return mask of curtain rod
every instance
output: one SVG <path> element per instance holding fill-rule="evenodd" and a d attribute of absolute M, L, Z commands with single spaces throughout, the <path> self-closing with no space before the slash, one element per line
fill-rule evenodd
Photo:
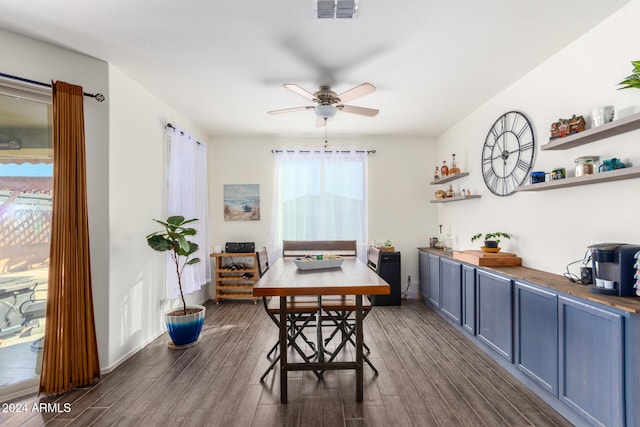
<path fill-rule="evenodd" d="M 174 130 L 175 132 L 176 128 L 170 123 L 167 123 L 166 126 L 166 128 L 169 128 Z M 199 145 L 201 145 L 201 142 L 196 140 L 196 143 Z M 182 131 L 180 131 L 180 133 L 183 137 L 184 136 L 184 132 Z"/>
<path fill-rule="evenodd" d="M 323 153 L 321 152 L 330 153 L 335 152 L 348 153 L 352 151 L 352 150 L 330 150 L 298 150 L 296 152 L 305 153 Z M 273 149 L 270 151 L 275 154 L 276 153 L 282 153 L 284 152 L 289 153 L 293 153 L 297 150 L 289 150 Z M 355 150 L 354 151 L 358 153 L 375 154 L 377 150 Z"/>
<path fill-rule="evenodd" d="M 35 85 L 52 88 L 51 84 L 41 82 L 16 76 L 3 73 L 0 73 L 0 77 L 2 77 L 22 82 Z M 93 98 L 97 100 L 98 102 L 102 102 L 106 99 L 104 95 L 100 93 L 93 94 L 85 92 L 82 92 L 84 96 Z"/>

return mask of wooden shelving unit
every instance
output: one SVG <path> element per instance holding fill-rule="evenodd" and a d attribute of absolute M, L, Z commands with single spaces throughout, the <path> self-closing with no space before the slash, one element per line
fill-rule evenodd
<path fill-rule="evenodd" d="M 434 199 L 429 202 L 433 203 L 443 203 L 459 201 L 473 199 L 477 199 L 481 197 L 480 195 L 470 195 L 468 196 L 462 196 L 454 197 L 439 199 Z"/>
<path fill-rule="evenodd" d="M 467 172 L 463 172 L 461 173 L 451 174 L 446 177 L 435 180 L 430 182 L 431 185 L 437 185 L 447 183 L 467 176 L 470 174 Z M 454 197 L 439 199 L 433 199 L 429 202 L 434 203 L 444 203 L 448 202 L 461 201 L 463 200 L 480 198 L 480 195 L 470 195 L 468 196 L 462 196 Z"/>
<path fill-rule="evenodd" d="M 257 267 L 257 258 L 255 253 L 221 253 L 209 255 L 215 260 L 215 275 L 216 295 L 214 301 L 217 303 L 224 299 L 250 299 L 256 302 L 257 298 L 253 297 L 253 287 L 259 278 Z"/>
<path fill-rule="evenodd" d="M 516 191 L 541 191 L 567 187 L 571 187 L 598 183 L 636 178 L 640 177 L 640 167 L 631 167 L 605 172 L 597 173 L 589 175 L 585 175 L 580 177 L 574 177 L 527 185 L 517 188 Z"/>
<path fill-rule="evenodd" d="M 446 177 L 435 180 L 430 182 L 431 185 L 437 185 L 442 184 L 458 179 L 465 177 L 469 175 L 470 174 L 466 172 L 464 173 L 458 173 L 449 175 Z"/>
<path fill-rule="evenodd" d="M 565 150 L 624 133 L 638 129 L 640 129 L 640 112 L 630 116 L 575 134 L 561 138 L 550 140 L 547 144 L 541 145 L 541 150 Z"/>
<path fill-rule="evenodd" d="M 640 129 L 640 112 L 625 118 L 605 124 L 601 126 L 559 139 L 553 140 L 541 147 L 542 150 L 565 150 L 624 133 Z M 574 177 L 521 186 L 515 191 L 540 191 L 614 181 L 636 178 L 640 177 L 640 167 L 635 166 L 606 172 L 596 173 L 579 177 Z"/>

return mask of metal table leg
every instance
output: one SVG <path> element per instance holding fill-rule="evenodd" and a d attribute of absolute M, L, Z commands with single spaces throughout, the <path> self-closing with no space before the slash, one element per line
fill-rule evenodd
<path fill-rule="evenodd" d="M 286 404 L 287 402 L 287 384 L 288 380 L 287 361 L 287 300 L 286 296 L 280 296 L 280 328 L 279 332 L 280 348 L 280 379 L 281 403 Z"/>
<path fill-rule="evenodd" d="M 317 344 L 316 344 L 318 352 L 318 362 L 323 364 L 325 360 L 324 357 L 324 345 L 322 337 L 322 296 L 318 296 L 318 308 L 316 318 L 317 316 L 316 322 L 316 326 Z"/>
<path fill-rule="evenodd" d="M 363 316 L 362 295 L 356 295 L 356 370 L 356 402 L 363 402 Z"/>

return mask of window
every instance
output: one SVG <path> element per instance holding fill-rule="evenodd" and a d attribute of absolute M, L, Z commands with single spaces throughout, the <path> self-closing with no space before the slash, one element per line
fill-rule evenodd
<path fill-rule="evenodd" d="M 52 115 L 50 92 L 28 88 L 24 90 L 14 84 L 6 86 L 0 81 L 0 397 L 5 396 L 36 385 L 39 372 L 39 357 L 41 353 L 44 330 L 48 276 L 49 242 L 51 226 L 52 154 Z"/>
<path fill-rule="evenodd" d="M 275 153 L 274 209 L 272 235 L 274 249 L 280 246 L 283 240 L 357 240 L 360 254 L 364 254 L 367 240 L 367 153 L 360 151 L 296 151 Z"/>

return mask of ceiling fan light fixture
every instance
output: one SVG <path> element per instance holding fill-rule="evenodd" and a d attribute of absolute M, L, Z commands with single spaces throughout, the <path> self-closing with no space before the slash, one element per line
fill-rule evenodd
<path fill-rule="evenodd" d="M 326 118 L 324 119 L 332 118 L 335 114 L 337 109 L 335 105 L 327 104 L 322 104 L 315 107 L 315 114 L 317 117 Z"/>
<path fill-rule="evenodd" d="M 356 17 L 358 10 L 359 0 L 313 0 L 313 7 L 315 14 L 318 19 L 332 19 L 336 18 L 341 19 L 350 19 Z"/>

